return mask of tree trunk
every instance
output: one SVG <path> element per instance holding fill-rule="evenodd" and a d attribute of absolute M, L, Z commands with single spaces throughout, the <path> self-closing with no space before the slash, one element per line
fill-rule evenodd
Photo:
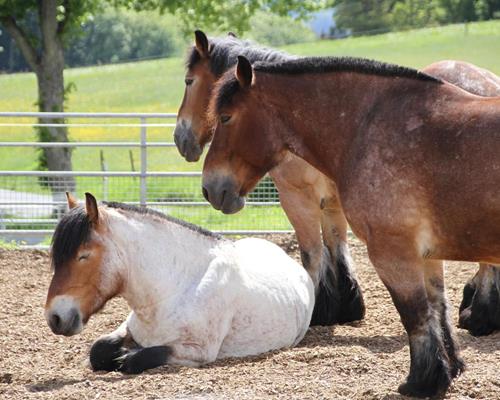
<path fill-rule="evenodd" d="M 29 66 L 36 74 L 38 86 L 38 101 L 39 111 L 46 112 L 60 112 L 64 110 L 64 101 L 65 93 L 63 70 L 64 72 L 64 55 L 62 39 L 67 21 L 69 10 L 67 1 L 64 5 L 66 15 L 64 20 L 58 20 L 58 10 L 59 4 L 58 0 L 38 0 L 39 25 L 41 38 L 37 49 L 28 35 L 18 24 L 13 16 L 1 16 L 0 21 L 15 41 Z M 40 168 L 52 171 L 72 171 L 71 148 L 43 148 L 40 154 Z M 71 177 L 45 177 L 40 180 L 41 184 L 50 187 L 55 201 L 64 203 L 53 208 L 56 217 L 65 210 L 65 191 L 75 192 L 75 179 Z M 38 130 L 40 142 L 68 142 L 68 137 L 67 127 L 39 127 Z M 40 118 L 39 123 L 62 123 L 65 119 L 57 119 L 53 120 Z"/>
<path fill-rule="evenodd" d="M 50 47 L 51 51 L 46 51 L 41 58 L 39 66 L 36 74 L 37 78 L 39 99 L 38 100 L 39 111 L 44 112 L 60 112 L 64 110 L 64 76 L 63 76 L 64 64 L 63 45 L 57 37 Z M 72 171 L 71 152 L 71 148 L 44 148 L 40 157 L 40 167 L 45 167 L 50 171 Z M 50 187 L 53 194 L 54 201 L 65 202 L 65 191 L 74 192 L 76 186 L 74 177 L 52 177 L 47 179 L 41 184 L 46 184 Z M 68 132 L 66 127 L 40 127 L 38 130 L 39 136 L 39 140 L 43 142 L 68 142 Z M 64 119 L 48 119 L 40 118 L 39 123 L 64 123 Z M 65 209 L 64 205 L 55 207 L 55 212 L 58 214 Z"/>

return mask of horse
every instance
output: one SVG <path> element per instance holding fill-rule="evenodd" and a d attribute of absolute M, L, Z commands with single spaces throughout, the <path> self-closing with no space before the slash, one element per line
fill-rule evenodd
<path fill-rule="evenodd" d="M 301 252 L 302 262 L 316 284 L 317 297 L 311 325 L 329 325 L 363 319 L 365 311 L 362 294 L 355 277 L 347 243 L 347 223 L 340 204 L 335 183 L 302 159 L 289 152 L 284 160 L 269 172 L 278 190 L 282 207 L 294 227 Z M 187 58 L 184 96 L 179 110 L 174 136 L 179 153 L 188 161 L 198 161 L 205 145 L 211 141 L 213 132 L 208 125 L 206 113 L 211 92 L 217 80 L 223 73 L 236 64 L 238 54 L 242 54 L 252 62 L 259 61 L 273 62 L 297 58 L 282 52 L 258 46 L 249 41 L 240 40 L 232 34 L 225 38 L 208 38 L 202 31 L 195 31 L 195 45 L 190 47 Z M 493 265 L 481 264 L 478 273 L 466 284 L 460 311 L 459 325 L 475 335 L 486 335 L 500 328 L 500 284 L 500 270 Z M 437 62 L 425 67 L 422 71 L 445 80 L 472 93 L 484 96 L 500 95 L 500 78 L 489 71 L 465 62 L 449 60 Z"/>
<path fill-rule="evenodd" d="M 406 381 L 397 388 L 401 394 L 419 397 L 442 395 L 465 367 L 449 321 L 442 260 L 456 260 L 500 264 L 500 195 L 497 189 L 500 182 L 500 98 L 479 97 L 437 78 L 413 69 L 364 59 L 316 57 L 273 63 L 255 63 L 253 67 L 245 57 L 240 56 L 236 67 L 225 73 L 217 83 L 210 100 L 209 117 L 214 130 L 214 136 L 203 166 L 202 192 L 214 208 L 228 214 L 237 212 L 245 205 L 244 197 L 268 171 L 280 163 L 289 151 L 304 159 L 335 182 L 344 213 L 352 230 L 367 246 L 369 258 L 393 300 L 409 338 L 410 352 L 410 368 Z"/>
<path fill-rule="evenodd" d="M 500 267 L 493 265 L 481 263 L 478 272 L 466 284 L 463 291 L 463 298 L 459 308 L 459 327 L 466 329 L 473 335 L 478 336 L 486 335 L 500 329 Z M 435 63 L 423 69 L 422 71 L 447 81 L 471 93 L 482 96 L 493 97 L 500 96 L 500 78 L 492 72 L 469 63 L 461 61 L 448 60 Z"/>
<path fill-rule="evenodd" d="M 316 292 L 316 300 L 311 325 L 330 325 L 355 321 L 363 319 L 365 314 L 365 306 L 361 290 L 357 281 L 347 242 L 347 223 L 338 199 L 335 183 L 297 156 L 289 153 L 286 160 L 268 173 L 278 189 L 280 203 L 295 231 L 300 250 L 302 262 L 315 284 Z M 217 79 L 228 69 L 236 64 L 237 54 L 244 54 L 252 61 L 280 61 L 296 58 L 280 51 L 257 46 L 251 42 L 239 39 L 232 34 L 224 38 L 214 38 L 209 40 L 202 31 L 195 31 L 195 45 L 191 47 L 188 54 L 184 96 L 179 110 L 174 136 L 175 142 L 180 153 L 187 161 L 197 161 L 202 153 L 204 147 L 211 139 L 211 131 L 207 125 L 205 116 L 210 94 Z"/>
<path fill-rule="evenodd" d="M 72 196 L 68 195 L 69 212 L 62 217 L 55 230 L 51 251 L 51 262 L 54 272 L 48 291 L 45 309 L 47 323 L 55 334 L 69 336 L 80 333 L 90 317 L 101 309 L 110 298 L 120 295 L 126 300 L 132 311 L 124 322 L 113 332 L 98 339 L 90 349 L 90 362 L 93 370 L 118 371 L 135 374 L 165 364 L 196 366 L 212 362 L 219 358 L 248 356 L 295 345 L 302 339 L 308 328 L 314 304 L 314 286 L 307 272 L 278 246 L 263 239 L 247 238 L 233 242 L 196 226 L 149 209 L 111 202 L 98 205 L 94 196 L 86 192 L 85 206 L 80 206 Z"/>

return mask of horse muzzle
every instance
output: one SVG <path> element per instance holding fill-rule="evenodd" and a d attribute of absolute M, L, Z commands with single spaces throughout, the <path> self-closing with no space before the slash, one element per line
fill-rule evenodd
<path fill-rule="evenodd" d="M 174 141 L 181 155 L 189 162 L 194 162 L 198 161 L 201 155 L 203 150 L 199 144 L 192 130 L 190 125 L 184 120 L 180 120 L 177 124 L 174 131 Z"/>
<path fill-rule="evenodd" d="M 236 185 L 233 179 L 225 177 L 223 178 L 204 179 L 203 184 L 202 191 L 205 198 L 216 210 L 220 210 L 225 214 L 232 214 L 241 210 L 245 204 L 245 198 L 239 195 L 238 191 L 236 189 Z"/>
<path fill-rule="evenodd" d="M 71 336 L 80 333 L 83 328 L 82 315 L 76 302 L 70 296 L 57 296 L 52 302 L 50 308 L 46 310 L 45 316 L 48 324 L 54 334 L 58 335 Z"/>

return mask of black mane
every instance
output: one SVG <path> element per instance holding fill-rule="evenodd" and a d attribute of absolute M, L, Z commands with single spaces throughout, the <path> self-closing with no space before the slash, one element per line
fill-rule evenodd
<path fill-rule="evenodd" d="M 56 228 L 52 240 L 51 253 L 52 263 L 52 267 L 55 271 L 74 257 L 79 247 L 90 239 L 91 229 L 91 223 L 83 206 L 79 206 L 72 209 L 67 213 L 63 215 Z M 146 215 L 154 216 L 182 226 L 203 235 L 221 240 L 222 236 L 190 223 L 164 214 L 158 211 L 152 209 L 115 202 L 101 202 L 108 207 L 141 214 Z"/>
<path fill-rule="evenodd" d="M 79 247 L 90 239 L 91 224 L 87 214 L 83 207 L 81 206 L 72 209 L 62 217 L 55 230 L 52 240 L 51 252 L 52 268 L 56 270 L 62 266 L 66 262 L 74 257 Z"/>
<path fill-rule="evenodd" d="M 122 203 L 118 202 L 101 202 L 108 207 L 125 211 L 132 212 L 144 215 L 154 216 L 162 219 L 176 224 L 189 229 L 205 236 L 211 237 L 217 239 L 221 239 L 222 236 L 205 229 L 199 226 L 190 223 L 165 214 L 156 210 L 149 208 L 136 206 Z"/>
<path fill-rule="evenodd" d="M 226 71 L 237 63 L 237 58 L 240 54 L 244 56 L 252 63 L 258 61 L 273 62 L 277 62 L 294 59 L 295 57 L 281 51 L 259 46 L 248 40 L 242 40 L 230 35 L 226 37 L 220 38 L 209 38 L 210 53 L 209 60 L 211 70 L 214 75 L 218 77 L 222 75 Z M 186 65 L 189 70 L 199 62 L 201 58 L 195 46 L 192 46 L 188 53 Z"/>
<path fill-rule="evenodd" d="M 257 62 L 254 66 L 254 70 L 268 73 L 287 74 L 323 73 L 334 72 L 349 72 L 382 76 L 407 78 L 425 81 L 430 81 L 442 84 L 442 80 L 412 68 L 397 65 L 368 59 L 351 57 L 305 57 L 282 62 Z"/>
<path fill-rule="evenodd" d="M 253 69 L 264 73 L 296 75 L 303 74 L 316 74 L 332 72 L 349 72 L 389 77 L 395 77 L 412 79 L 442 84 L 442 80 L 412 68 L 397 65 L 368 59 L 348 57 L 308 57 L 304 58 L 298 58 L 281 60 L 277 62 L 256 61 L 253 65 Z M 221 108 L 231 103 L 233 96 L 239 91 L 239 85 L 233 73 L 228 73 L 222 77 L 218 84 L 218 88 L 215 100 L 215 111 L 219 112 Z"/>

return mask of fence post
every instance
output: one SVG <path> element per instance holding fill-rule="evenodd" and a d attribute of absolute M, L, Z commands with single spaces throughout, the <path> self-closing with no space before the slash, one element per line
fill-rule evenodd
<path fill-rule="evenodd" d="M 147 145 L 146 147 L 147 139 L 147 133 L 146 118 L 141 116 L 140 121 L 140 164 L 140 206 L 145 207 L 147 202 L 147 184 L 146 180 L 147 164 Z"/>

